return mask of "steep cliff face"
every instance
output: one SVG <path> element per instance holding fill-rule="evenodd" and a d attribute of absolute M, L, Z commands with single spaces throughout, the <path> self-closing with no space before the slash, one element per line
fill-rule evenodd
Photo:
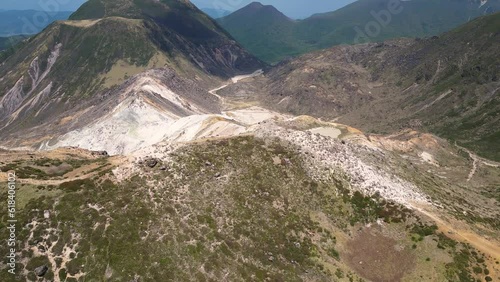
<path fill-rule="evenodd" d="M 33 106 L 38 102 L 42 100 L 44 94 L 50 93 L 52 86 L 52 82 L 50 82 L 41 89 L 38 89 L 39 85 L 42 83 L 49 73 L 59 57 L 62 44 L 57 44 L 51 51 L 49 56 L 45 62 L 41 62 L 39 57 L 37 55 L 30 63 L 27 73 L 21 77 L 9 91 L 4 95 L 0 101 L 0 118 L 9 117 L 11 114 L 21 112 L 24 108 Z M 25 105 L 24 103 L 26 99 L 31 97 Z M 37 94 L 34 92 L 40 90 Z M 16 118 L 15 114 L 12 118 Z"/>

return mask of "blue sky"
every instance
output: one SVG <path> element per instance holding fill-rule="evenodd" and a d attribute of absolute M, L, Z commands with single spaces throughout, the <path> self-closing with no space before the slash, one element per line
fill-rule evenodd
<path fill-rule="evenodd" d="M 353 0 L 261 0 L 260 2 L 264 4 L 269 4 L 274 6 L 291 18 L 304 18 L 316 13 L 327 12 L 335 10 L 348 4 L 355 1 Z M 42 10 L 46 10 L 44 7 L 44 3 L 51 3 L 57 5 L 59 11 L 74 11 L 86 0 L 0 0 L 0 9 L 8 10 L 12 9 L 19 10 L 27 9 Z M 238 9 L 252 2 L 252 0 L 192 0 L 192 2 L 201 8 L 207 7 L 210 8 L 220 8 L 233 11 Z M 52 11 L 54 10 L 53 6 L 49 6 L 48 10 Z"/>
<path fill-rule="evenodd" d="M 35 10 L 44 10 L 55 11 L 55 7 L 60 11 L 73 11 L 77 9 L 85 0 L 0 0 L 0 9 L 7 10 L 26 10 L 30 9 Z"/>

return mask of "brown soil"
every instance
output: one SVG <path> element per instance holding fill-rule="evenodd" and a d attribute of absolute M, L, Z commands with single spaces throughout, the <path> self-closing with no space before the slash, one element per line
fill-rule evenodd
<path fill-rule="evenodd" d="M 400 281 L 405 274 L 413 270 L 415 263 L 415 258 L 411 251 L 406 247 L 401 245 L 394 239 L 384 236 L 377 227 L 368 227 L 359 232 L 352 240 L 347 243 L 347 253 L 344 257 L 352 269 L 365 278 L 371 281 L 378 282 L 393 282 Z"/>

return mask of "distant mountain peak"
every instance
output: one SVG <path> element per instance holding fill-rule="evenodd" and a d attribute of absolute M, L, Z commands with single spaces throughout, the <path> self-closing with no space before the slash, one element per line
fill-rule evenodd
<path fill-rule="evenodd" d="M 293 21 L 272 5 L 264 5 L 259 2 L 252 2 L 246 6 L 221 19 L 228 18 L 238 18 L 242 17 L 246 18 L 251 17 L 251 18 L 256 17 L 262 19 L 264 18 L 271 19 L 278 21 L 282 20 Z"/>
<path fill-rule="evenodd" d="M 247 5 L 247 7 L 252 8 L 261 8 L 265 6 L 260 2 L 254 1 Z"/>
<path fill-rule="evenodd" d="M 249 8 L 247 9 L 257 9 L 260 11 L 271 12 L 279 14 L 284 16 L 284 14 L 272 5 L 265 5 L 259 2 L 253 2 L 241 9 Z"/>

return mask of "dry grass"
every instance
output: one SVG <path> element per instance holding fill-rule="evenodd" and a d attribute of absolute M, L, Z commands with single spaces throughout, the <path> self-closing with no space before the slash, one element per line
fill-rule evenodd
<path fill-rule="evenodd" d="M 108 88 L 109 87 L 123 83 L 127 79 L 133 76 L 143 72 L 148 69 L 159 68 L 164 66 L 168 64 L 168 60 L 166 56 L 158 52 L 149 62 L 147 66 L 139 66 L 131 64 L 129 62 L 122 60 L 117 61 L 113 66 L 110 71 L 106 73 L 103 77 L 105 80 L 104 87 Z"/>
<path fill-rule="evenodd" d="M 96 19 L 98 20 L 85 20 L 73 21 L 67 20 L 69 21 L 64 21 L 63 24 L 72 26 L 81 27 L 85 27 L 83 28 L 89 27 L 94 25 L 100 21 L 102 20 L 100 19 Z"/>

